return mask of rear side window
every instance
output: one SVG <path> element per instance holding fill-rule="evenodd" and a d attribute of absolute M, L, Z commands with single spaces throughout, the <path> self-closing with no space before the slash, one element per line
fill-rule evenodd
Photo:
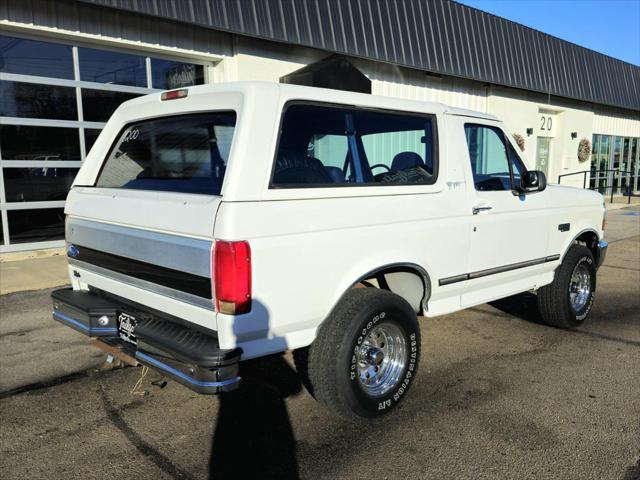
<path fill-rule="evenodd" d="M 434 183 L 437 177 L 435 118 L 430 115 L 418 115 L 321 105 L 312 105 L 295 103 L 286 107 L 282 122 L 272 179 L 272 187 L 323 187 L 357 185 L 410 185 Z"/>
<path fill-rule="evenodd" d="M 130 124 L 121 131 L 97 179 L 96 187 L 179 192 L 214 195 L 220 195 L 235 128 L 236 120 L 236 112 L 214 112 L 168 117 L 143 121 Z"/>

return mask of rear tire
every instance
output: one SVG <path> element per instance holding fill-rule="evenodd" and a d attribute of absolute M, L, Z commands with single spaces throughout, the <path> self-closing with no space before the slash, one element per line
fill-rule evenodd
<path fill-rule="evenodd" d="M 416 315 L 411 306 L 402 298 L 390 292 L 373 288 L 357 288 L 348 292 L 321 326 L 315 340 L 308 351 L 308 376 L 311 390 L 315 398 L 340 417 L 353 421 L 380 417 L 395 408 L 405 395 L 416 375 L 420 352 L 420 333 Z"/>
<path fill-rule="evenodd" d="M 550 284 L 539 289 L 537 294 L 539 311 L 545 323 L 561 328 L 570 329 L 580 327 L 589 315 L 594 301 L 596 288 L 596 272 L 595 261 L 592 253 L 585 245 L 575 244 L 570 247 L 561 264 L 556 271 L 554 281 Z"/>

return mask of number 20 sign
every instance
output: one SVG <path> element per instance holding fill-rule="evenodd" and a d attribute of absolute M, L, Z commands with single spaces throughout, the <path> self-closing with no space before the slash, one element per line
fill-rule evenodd
<path fill-rule="evenodd" d="M 537 126 L 536 130 L 537 136 L 547 137 L 551 137 L 555 136 L 556 119 L 555 115 L 544 113 L 540 113 L 538 116 Z"/>

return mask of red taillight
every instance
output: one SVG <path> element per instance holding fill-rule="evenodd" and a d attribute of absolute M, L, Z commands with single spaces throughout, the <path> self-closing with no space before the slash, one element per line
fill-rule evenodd
<path fill-rule="evenodd" d="M 188 94 L 188 90 L 186 89 L 177 89 L 179 90 L 174 90 L 163 92 L 161 95 L 161 100 L 163 101 L 182 98 L 186 97 Z"/>
<path fill-rule="evenodd" d="M 233 315 L 247 313 L 251 310 L 251 253 L 249 243 L 245 241 L 232 242 L 217 240 L 214 247 L 212 272 L 214 276 L 214 288 L 216 309 L 222 313 Z"/>

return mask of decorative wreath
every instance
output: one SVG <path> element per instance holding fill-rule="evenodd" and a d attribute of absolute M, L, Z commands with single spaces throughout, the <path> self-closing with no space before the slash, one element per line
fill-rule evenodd
<path fill-rule="evenodd" d="M 586 138 L 582 138 L 579 143 L 578 148 L 578 161 L 583 162 L 589 160 L 591 153 L 591 142 Z"/>
<path fill-rule="evenodd" d="M 521 151 L 524 151 L 525 149 L 525 140 L 523 136 L 517 133 L 513 133 L 512 135 L 517 144 Z"/>

